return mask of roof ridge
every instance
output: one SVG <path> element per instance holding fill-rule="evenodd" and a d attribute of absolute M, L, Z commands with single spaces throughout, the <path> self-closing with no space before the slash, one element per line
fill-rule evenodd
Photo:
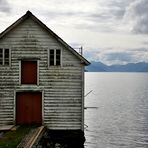
<path fill-rule="evenodd" d="M 36 22 L 43 28 L 47 31 L 57 40 L 63 45 L 67 48 L 74 54 L 82 61 L 86 64 L 84 65 L 88 65 L 91 63 L 88 61 L 81 55 L 77 52 L 69 45 L 61 38 L 49 28 L 41 21 L 34 15 L 33 15 L 31 11 L 28 10 L 25 15 L 24 15 L 11 25 L 7 28 L 1 33 L 0 34 L 0 39 L 8 33 L 15 27 L 23 21 L 29 17 L 30 17 Z"/>
<path fill-rule="evenodd" d="M 29 9 L 26 13 L 27 14 L 32 15 L 32 13 Z"/>

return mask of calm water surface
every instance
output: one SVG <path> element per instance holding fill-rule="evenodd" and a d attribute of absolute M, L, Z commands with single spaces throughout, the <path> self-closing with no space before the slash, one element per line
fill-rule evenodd
<path fill-rule="evenodd" d="M 148 73 L 90 73 L 86 72 L 85 75 L 85 93 L 89 92 L 89 91 L 93 90 L 93 92 L 88 95 L 85 99 L 85 107 L 95 107 L 97 108 L 87 108 L 85 111 L 85 121 L 86 127 L 85 132 L 86 140 L 85 147 L 88 148 L 148 148 Z"/>

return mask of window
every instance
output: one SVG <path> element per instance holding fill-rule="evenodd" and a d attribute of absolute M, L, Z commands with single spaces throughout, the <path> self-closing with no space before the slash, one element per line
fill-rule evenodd
<path fill-rule="evenodd" d="M 3 65 L 3 49 L 0 49 L 0 65 Z"/>
<path fill-rule="evenodd" d="M 4 65 L 9 66 L 10 62 L 10 50 L 7 48 L 0 48 L 0 65 Z"/>
<path fill-rule="evenodd" d="M 52 66 L 60 66 L 61 64 L 61 50 L 59 49 L 53 49 L 49 50 L 49 65 Z"/>
<path fill-rule="evenodd" d="M 4 65 L 9 65 L 9 49 L 5 49 L 4 52 Z"/>
<path fill-rule="evenodd" d="M 56 65 L 61 65 L 61 50 L 56 50 Z"/>
<path fill-rule="evenodd" d="M 54 65 L 54 50 L 50 50 L 50 65 Z"/>

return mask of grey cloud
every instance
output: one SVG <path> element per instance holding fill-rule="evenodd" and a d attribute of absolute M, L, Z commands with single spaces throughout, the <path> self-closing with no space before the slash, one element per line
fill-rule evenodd
<path fill-rule="evenodd" d="M 124 18 L 125 21 L 130 24 L 131 31 L 135 33 L 147 34 L 148 32 L 148 1 L 146 0 L 137 0 L 133 1 L 127 8 L 126 11 Z"/>
<path fill-rule="evenodd" d="M 137 21 L 133 27 L 132 31 L 135 33 L 137 33 L 148 34 L 148 22 L 147 18 L 148 16 L 143 16 L 145 17 L 142 17 L 138 20 Z"/>
<path fill-rule="evenodd" d="M 67 17 L 76 16 L 80 14 L 82 15 L 82 12 L 78 12 L 66 11 L 62 12 L 58 11 L 54 12 L 56 11 L 52 11 L 48 10 L 50 11 L 42 11 L 41 14 L 45 16 L 47 16 L 51 18 L 58 18 L 64 16 L 62 17 Z"/>
<path fill-rule="evenodd" d="M 124 52 L 117 52 L 113 53 L 109 53 L 105 55 L 106 59 L 106 60 L 111 61 L 115 60 L 116 62 L 116 60 L 125 61 L 123 62 L 128 61 L 132 60 L 131 59 L 131 54 Z"/>
<path fill-rule="evenodd" d="M 89 51 L 91 52 L 87 51 L 84 51 L 83 54 L 84 58 L 85 57 L 90 61 L 99 61 L 99 59 L 100 61 L 99 56 L 97 56 L 98 52 L 94 51 Z"/>
<path fill-rule="evenodd" d="M 89 20 L 95 21 L 95 22 L 108 20 L 111 19 L 110 13 L 109 15 L 107 12 L 97 13 L 98 12 L 94 13 L 93 13 L 85 15 L 85 16 L 89 18 Z"/>
<path fill-rule="evenodd" d="M 65 7 L 65 9 L 60 8 L 60 5 L 57 5 L 57 9 L 42 10 L 42 15 L 46 16 L 46 15 L 52 19 L 56 20 L 63 20 L 67 22 L 68 22 L 69 19 L 74 20 L 72 26 L 78 28 L 82 29 L 86 29 L 94 31 L 109 32 L 115 31 L 117 27 L 118 24 L 121 20 L 124 15 L 126 6 L 128 5 L 131 0 L 109 0 L 111 1 L 105 0 L 101 0 L 99 1 L 95 0 L 92 6 L 89 6 L 89 3 L 88 3 L 88 7 L 85 9 L 73 9 L 72 5 L 73 1 L 71 0 L 65 4 L 62 1 L 62 7 Z M 87 0 L 83 2 L 80 3 L 84 3 L 90 2 Z M 67 9 L 70 8 L 71 8 L 72 6 L 72 9 Z M 69 7 L 67 8 L 68 5 Z M 90 10 L 88 9 L 91 8 Z M 60 21 L 59 22 L 60 25 Z"/>
<path fill-rule="evenodd" d="M 105 13 L 109 14 L 107 15 L 116 19 L 118 18 L 119 20 L 121 17 L 121 20 L 124 15 L 127 5 L 129 5 L 129 3 L 130 3 L 134 0 L 109 0 L 109 1 L 107 0 L 101 5 L 105 6 L 106 9 L 104 9 L 104 13 Z M 100 8 L 100 4 L 98 1 L 98 5 Z"/>
<path fill-rule="evenodd" d="M 145 47 L 141 48 L 131 49 L 128 50 L 131 52 L 136 52 L 147 53 L 148 52 L 148 48 L 143 48 Z M 148 44 L 148 43 L 147 42 L 147 44 Z"/>
<path fill-rule="evenodd" d="M 126 10 L 126 7 L 134 0 L 109 0 L 111 1 L 106 0 L 102 0 L 102 4 L 100 1 L 96 1 L 97 5 L 97 9 L 93 12 L 85 14 L 84 16 L 87 21 L 88 19 L 88 23 L 89 21 L 91 25 L 87 25 L 86 28 L 90 29 L 91 28 L 92 30 L 106 32 L 111 32 L 115 31 L 118 27 L 118 24 L 120 27 L 120 24 L 125 14 Z"/>
<path fill-rule="evenodd" d="M 148 45 L 148 41 L 143 41 L 142 44 L 144 45 Z"/>
<path fill-rule="evenodd" d="M 55 4 L 55 8 L 53 9 L 44 9 L 39 13 L 41 14 L 45 17 L 46 16 L 52 21 L 55 23 L 58 22 L 58 25 L 65 25 L 65 24 L 69 25 L 74 28 L 80 29 L 85 29 L 98 32 L 113 32 L 126 29 L 124 30 L 128 31 L 122 22 L 124 20 L 126 24 L 129 24 L 128 29 L 136 33 L 148 33 L 148 4 L 147 0 L 98 0 L 100 1 L 95 0 L 92 2 L 94 2 L 92 6 L 89 6 L 89 2 L 88 7 L 85 9 L 74 9 L 78 4 L 78 0 L 76 0 L 75 6 L 71 5 L 75 2 L 71 0 L 66 3 L 64 1 L 60 2 L 62 4 L 62 8 L 60 4 Z M 88 0 L 85 1 L 80 3 L 83 4 L 88 2 L 90 1 Z M 54 0 L 53 3 L 50 4 L 54 4 Z M 4 0 L 0 0 L 3 1 L 4 3 Z"/>
<path fill-rule="evenodd" d="M 85 57 L 89 59 L 91 62 L 91 60 L 100 61 L 104 63 L 109 65 L 116 64 L 123 64 L 132 63 L 141 62 L 143 61 L 148 62 L 148 48 L 137 48 L 133 49 L 122 49 L 122 51 L 118 51 L 114 49 L 104 49 L 100 50 L 96 51 L 98 50 L 85 51 L 84 54 L 85 52 Z"/>
<path fill-rule="evenodd" d="M 103 53 L 102 57 L 101 55 L 101 60 L 108 64 L 118 64 L 116 63 L 123 64 L 128 63 L 133 61 L 133 57 L 132 53 L 124 52 L 113 52 L 109 53 Z"/>
<path fill-rule="evenodd" d="M 7 0 L 0 0 L 0 12 L 9 13 L 11 8 L 10 7 L 10 6 Z"/>
<path fill-rule="evenodd" d="M 88 0 L 80 2 L 77 0 L 75 1 L 71 0 L 66 3 L 64 2 L 66 1 L 61 1 L 57 4 L 52 0 L 47 4 L 51 5 L 54 4 L 54 8 L 50 9 L 43 9 L 42 11 L 38 10 L 42 16 L 46 17 L 51 19 L 49 20 L 55 23 L 56 23 L 58 19 L 58 25 L 69 25 L 74 28 L 81 29 L 79 30 L 84 29 L 93 31 L 98 32 L 113 32 L 117 30 L 118 27 L 119 29 L 120 23 L 125 13 L 126 8 L 129 3 L 134 0 L 98 0 L 100 1 L 94 0 L 95 1 Z M 82 9 L 80 9 L 81 4 L 83 6 L 85 3 L 86 8 Z M 80 7 L 78 8 L 78 10 L 76 6 Z"/>

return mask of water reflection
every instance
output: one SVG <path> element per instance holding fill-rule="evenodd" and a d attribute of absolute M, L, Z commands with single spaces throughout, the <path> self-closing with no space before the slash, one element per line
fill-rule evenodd
<path fill-rule="evenodd" d="M 85 146 L 87 148 L 148 148 L 148 82 L 148 73 L 86 73 L 86 92 L 93 90 L 93 94 L 92 92 L 88 97 L 87 95 L 85 106 L 94 106 L 99 108 L 89 108 L 85 110 L 85 122 L 89 128 L 86 128 L 85 135 L 87 140 Z"/>

